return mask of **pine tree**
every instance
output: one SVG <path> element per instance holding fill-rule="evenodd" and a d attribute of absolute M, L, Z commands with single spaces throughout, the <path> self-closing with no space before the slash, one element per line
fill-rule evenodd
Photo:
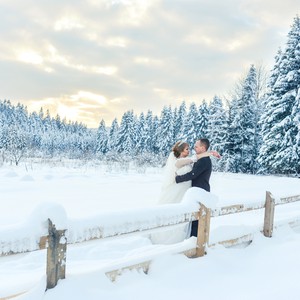
<path fill-rule="evenodd" d="M 195 103 L 191 103 L 189 110 L 186 117 L 186 121 L 184 125 L 184 132 L 185 134 L 184 139 L 190 146 L 192 148 L 194 144 L 198 137 L 198 119 L 199 121 L 198 111 L 196 106 Z"/>
<path fill-rule="evenodd" d="M 165 156 L 169 153 L 170 153 L 172 147 L 174 143 L 174 139 L 173 130 L 174 130 L 172 110 L 170 106 L 168 107 L 165 106 L 162 111 L 160 119 L 159 127 L 158 132 L 158 139 L 159 137 L 158 147 L 161 154 Z"/>
<path fill-rule="evenodd" d="M 9 136 L 9 129 L 7 117 L 5 111 L 5 105 L 0 102 L 0 149 L 2 153 L 3 156 L 4 154 L 4 153 L 7 148 Z"/>
<path fill-rule="evenodd" d="M 100 156 L 107 153 L 108 151 L 108 135 L 107 130 L 105 125 L 105 121 L 102 119 L 100 122 L 97 132 L 96 139 L 96 154 L 100 155 Z"/>
<path fill-rule="evenodd" d="M 119 127 L 117 119 L 115 118 L 112 123 L 109 131 L 108 140 L 108 151 L 113 151 L 111 152 L 117 151 L 116 147 L 117 143 L 117 139 L 119 130 Z"/>
<path fill-rule="evenodd" d="M 154 152 L 153 146 L 154 142 L 155 132 L 153 121 L 153 114 L 151 110 L 148 110 L 145 120 L 145 151 L 150 153 L 153 152 Z"/>
<path fill-rule="evenodd" d="M 255 161 L 257 153 L 256 144 L 257 113 L 256 85 L 257 83 L 255 67 L 252 65 L 242 87 L 241 96 L 233 102 L 233 106 L 231 109 L 231 122 L 229 125 L 230 136 L 231 150 L 234 155 L 231 161 L 230 171 L 234 172 L 255 173 Z"/>
<path fill-rule="evenodd" d="M 230 101 L 227 100 L 228 111 L 227 112 L 227 128 L 226 132 L 224 149 L 223 151 L 221 160 L 224 167 L 223 166 L 224 171 L 229 172 L 237 172 L 238 164 L 238 163 L 240 163 L 235 160 L 235 154 L 238 148 L 236 145 L 234 136 L 235 134 L 235 129 L 233 125 L 234 118 L 237 113 L 238 109 L 237 99 L 235 98 L 234 98 Z"/>
<path fill-rule="evenodd" d="M 41 137 L 43 130 L 42 120 L 40 119 L 39 115 L 35 112 L 34 112 L 30 114 L 28 121 L 28 126 L 30 134 L 30 147 L 33 152 L 41 147 Z"/>
<path fill-rule="evenodd" d="M 176 115 L 175 114 L 173 121 L 174 135 L 174 141 L 182 140 L 186 138 L 186 134 L 184 130 L 185 130 L 186 125 L 185 124 L 187 120 L 187 115 L 186 102 L 184 101 L 182 101 L 181 105 L 180 105 Z M 176 116 L 176 120 L 175 117 L 175 115 Z"/>
<path fill-rule="evenodd" d="M 116 148 L 118 152 L 126 154 L 134 154 L 135 150 L 136 142 L 136 124 L 135 119 L 133 113 L 133 111 L 126 111 L 122 117 L 122 118 L 117 138 L 116 144 Z"/>
<path fill-rule="evenodd" d="M 161 154 L 160 151 L 160 143 L 161 139 L 160 132 L 160 125 L 159 127 L 160 122 L 158 116 L 154 116 L 152 122 L 151 138 L 152 146 L 151 148 L 153 153 L 156 154 Z"/>
<path fill-rule="evenodd" d="M 209 106 L 209 111 L 208 126 L 207 131 L 208 129 L 208 134 L 211 146 L 211 148 L 220 152 L 224 152 L 224 146 L 226 135 L 226 121 L 227 123 L 225 110 L 223 107 L 223 103 L 221 99 L 219 97 L 215 96 L 211 102 Z"/>
<path fill-rule="evenodd" d="M 208 106 L 205 100 L 204 99 L 202 103 L 199 107 L 199 111 L 197 125 L 197 129 L 198 139 L 201 138 L 208 138 L 208 126 L 209 110 Z"/>
<path fill-rule="evenodd" d="M 300 65 L 300 19 L 298 15 L 294 20 L 294 22 L 289 33 L 285 50 L 278 52 L 271 75 L 270 81 L 268 86 L 270 90 L 265 101 L 265 112 L 261 117 L 263 141 L 258 160 L 264 169 L 272 173 L 295 174 L 300 174 L 299 124 L 299 111 Z"/>
<path fill-rule="evenodd" d="M 181 124 L 177 123 L 178 115 L 178 109 L 179 108 L 175 107 L 172 113 L 173 117 L 173 140 L 176 141 L 180 139 L 178 132 L 181 130 Z"/>
<path fill-rule="evenodd" d="M 142 153 L 145 151 L 146 147 L 147 138 L 148 136 L 146 130 L 146 126 L 144 113 L 142 112 L 139 117 L 136 127 L 136 139 L 137 137 L 136 145 L 136 149 L 137 153 Z"/>

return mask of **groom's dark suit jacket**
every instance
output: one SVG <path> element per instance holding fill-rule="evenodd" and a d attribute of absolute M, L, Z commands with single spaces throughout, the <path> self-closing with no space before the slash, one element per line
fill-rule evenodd
<path fill-rule="evenodd" d="M 212 169 L 212 165 L 210 157 L 206 157 L 199 159 L 193 166 L 192 171 L 189 172 L 183 175 L 178 175 L 175 177 L 176 183 L 184 182 L 185 181 L 192 180 L 192 186 L 202 188 L 207 191 L 210 192 L 210 187 L 209 180 L 211 175 Z"/>
<path fill-rule="evenodd" d="M 176 183 L 179 183 L 185 181 L 192 180 L 192 186 L 202 188 L 207 191 L 210 192 L 210 186 L 209 181 L 212 170 L 212 165 L 211 161 L 209 157 L 205 157 L 200 159 L 194 164 L 194 165 L 191 172 L 185 174 L 180 176 L 175 176 Z M 197 237 L 198 233 L 198 220 L 194 221 L 192 221 L 191 232 L 191 236 Z"/>

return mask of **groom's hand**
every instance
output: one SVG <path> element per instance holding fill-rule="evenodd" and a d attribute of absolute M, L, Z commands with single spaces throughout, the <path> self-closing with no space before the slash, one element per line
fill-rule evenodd
<path fill-rule="evenodd" d="M 221 156 L 218 151 L 213 150 L 209 151 L 211 152 L 213 156 L 219 159 L 221 158 Z"/>

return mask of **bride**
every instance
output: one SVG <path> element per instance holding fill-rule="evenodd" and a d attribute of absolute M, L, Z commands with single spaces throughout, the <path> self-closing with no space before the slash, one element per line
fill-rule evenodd
<path fill-rule="evenodd" d="M 181 175 L 191 171 L 193 163 L 199 159 L 213 155 L 213 156 L 220 157 L 219 153 L 216 151 L 209 151 L 193 156 L 189 156 L 189 144 L 183 141 L 178 141 L 172 148 L 172 150 L 167 160 L 165 168 L 164 177 L 162 184 L 161 192 L 158 204 L 168 204 L 181 202 L 184 194 L 191 186 L 191 181 L 176 183 L 175 178 L 176 174 Z M 173 229 L 168 229 L 155 233 L 151 234 L 152 243 L 157 244 L 171 244 L 180 242 L 189 237 L 191 228 L 190 223 L 180 225 Z"/>
<path fill-rule="evenodd" d="M 177 203 L 181 202 L 182 198 L 185 193 L 191 186 L 191 181 L 189 181 L 178 183 L 175 182 L 175 175 L 182 175 L 191 171 L 192 169 L 193 163 L 199 159 L 213 155 L 214 156 L 219 157 L 219 153 L 216 151 L 209 151 L 193 156 L 189 156 L 189 144 L 183 141 L 178 141 L 172 148 L 172 150 L 167 160 L 164 172 L 164 177 L 162 183 L 161 192 L 158 204 Z"/>

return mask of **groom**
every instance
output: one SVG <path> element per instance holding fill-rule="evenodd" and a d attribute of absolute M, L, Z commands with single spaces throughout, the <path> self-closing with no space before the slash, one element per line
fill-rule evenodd
<path fill-rule="evenodd" d="M 201 188 L 209 192 L 210 192 L 210 187 L 209 180 L 211 175 L 212 169 L 212 165 L 210 157 L 205 157 L 200 159 L 194 163 L 192 171 L 180 176 L 178 174 L 175 178 L 176 183 L 192 180 L 192 187 L 196 187 Z M 194 147 L 196 154 L 200 154 L 208 150 L 210 143 L 208 139 L 204 138 L 197 140 Z M 198 228 L 198 220 L 192 222 L 191 236 L 197 236 Z"/>

